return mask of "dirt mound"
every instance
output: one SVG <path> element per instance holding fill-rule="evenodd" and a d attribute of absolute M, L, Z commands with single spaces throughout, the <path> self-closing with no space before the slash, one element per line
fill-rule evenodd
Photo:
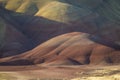
<path fill-rule="evenodd" d="M 79 65 L 90 64 L 98 65 L 100 64 L 104 65 L 109 64 L 116 64 L 120 63 L 118 57 L 120 53 L 120 51 L 113 47 L 115 46 L 112 45 L 108 46 L 109 44 L 100 41 L 102 40 L 97 38 L 98 42 L 94 41 L 97 37 L 91 39 L 92 36 L 88 34 L 84 33 L 76 32 L 72 32 L 74 33 L 70 33 L 59 36 L 49 40 L 46 42 L 42 44 L 30 51 L 22 54 L 20 55 L 15 56 L 6 58 L 0 59 L 1 64 L 5 64 L 6 62 L 6 65 L 10 63 L 11 65 L 15 65 L 19 63 L 19 61 L 24 60 L 26 60 L 29 64 L 29 62 L 33 64 L 42 64 L 59 65 L 66 65 L 71 64 L 71 65 L 75 64 Z M 15 63 L 11 64 L 15 61 L 17 62 Z M 21 64 L 23 64 L 23 65 L 27 62 Z M 108 42 L 110 43 L 109 40 Z"/>

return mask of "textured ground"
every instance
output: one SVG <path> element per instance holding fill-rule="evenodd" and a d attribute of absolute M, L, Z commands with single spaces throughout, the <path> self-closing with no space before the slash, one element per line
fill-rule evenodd
<path fill-rule="evenodd" d="M 100 79 L 105 80 L 120 80 L 120 69 L 119 65 L 113 66 L 58 66 L 60 67 L 56 66 L 42 66 L 39 65 L 35 66 L 21 66 L 21 67 L 19 66 L 15 68 L 16 67 L 10 67 L 10 65 L 8 70 L 8 67 L 0 67 L 0 68 L 2 71 L 0 73 L 0 80 L 102 80 Z M 10 71 L 11 70 L 13 71 Z"/>

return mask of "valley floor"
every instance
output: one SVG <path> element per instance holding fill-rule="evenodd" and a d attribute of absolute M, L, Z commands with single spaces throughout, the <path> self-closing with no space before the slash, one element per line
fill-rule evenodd
<path fill-rule="evenodd" d="M 82 66 L 45 66 L 38 65 L 34 66 L 0 66 L 0 80 L 120 80 L 120 65 L 110 66 L 90 66 L 86 65 Z"/>

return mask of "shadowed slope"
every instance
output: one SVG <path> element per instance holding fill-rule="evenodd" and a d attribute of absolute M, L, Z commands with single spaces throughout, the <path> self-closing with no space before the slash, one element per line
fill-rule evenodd
<path fill-rule="evenodd" d="M 81 21 L 71 23 L 71 25 L 66 24 L 59 22 L 51 20 L 46 19 L 46 18 L 35 16 L 33 16 L 22 14 L 12 12 L 3 8 L 0 9 L 2 13 L 0 15 L 2 17 L 9 23 L 13 25 L 14 25 L 14 27 L 21 31 L 23 33 L 31 39 L 36 42 L 35 45 L 36 43 L 39 44 L 49 39 L 58 35 L 63 34 L 69 32 L 77 31 L 81 31 L 89 33 L 94 33 L 96 30 L 97 29 L 95 25 L 87 23 L 85 23 Z M 91 27 L 91 30 L 90 30 L 86 28 Z"/>
<path fill-rule="evenodd" d="M 0 31 L 1 29 L 0 34 L 0 41 L 1 39 L 0 44 L 0 57 L 5 57 L 14 55 L 19 54 L 27 50 L 31 49 L 31 43 L 29 39 L 22 33 L 20 33 L 22 32 L 18 30 L 13 26 L 11 25 L 1 18 L 0 23 L 1 23 L 0 27 L 1 27 Z"/>
<path fill-rule="evenodd" d="M 1 18 L 0 19 L 0 48 L 3 46 L 5 34 L 5 30 L 6 28 L 4 20 Z"/>
<path fill-rule="evenodd" d="M 118 0 L 113 0 L 115 1 L 111 0 L 104 0 L 104 3 L 102 4 L 96 9 L 99 14 L 105 17 L 110 20 L 115 22 L 116 23 L 120 24 L 120 9 L 119 11 L 120 7 L 119 9 L 120 3 L 120 1 Z"/>

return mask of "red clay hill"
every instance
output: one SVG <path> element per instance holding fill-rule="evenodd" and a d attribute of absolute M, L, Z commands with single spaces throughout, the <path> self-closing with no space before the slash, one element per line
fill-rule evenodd
<path fill-rule="evenodd" d="M 79 65 L 92 64 L 96 65 L 103 64 L 101 65 L 112 64 L 119 64 L 120 62 L 120 51 L 116 48 L 114 48 L 118 46 L 109 42 L 107 43 L 103 40 L 95 36 L 92 36 L 88 34 L 79 32 L 71 32 L 73 33 L 68 33 L 58 36 L 43 43 L 32 50 L 29 51 L 16 56 L 0 59 L 0 64 L 3 65 L 30 65 L 35 64 L 52 65 Z"/>

